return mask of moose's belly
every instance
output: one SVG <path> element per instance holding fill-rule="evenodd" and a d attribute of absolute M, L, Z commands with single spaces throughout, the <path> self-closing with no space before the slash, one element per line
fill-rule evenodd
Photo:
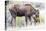
<path fill-rule="evenodd" d="M 19 11 L 21 12 L 17 12 L 17 16 L 25 16 L 25 12 Z"/>
<path fill-rule="evenodd" d="M 18 13 L 17 12 L 17 16 L 25 16 L 25 14 L 24 14 L 20 13 L 22 14 Z"/>

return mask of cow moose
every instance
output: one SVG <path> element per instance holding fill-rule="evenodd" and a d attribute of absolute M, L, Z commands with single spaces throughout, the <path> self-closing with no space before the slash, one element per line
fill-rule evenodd
<path fill-rule="evenodd" d="M 21 5 L 17 4 L 19 5 L 15 5 L 11 8 L 9 10 L 13 18 L 15 19 L 14 22 L 12 21 L 14 25 L 16 26 L 14 23 L 15 22 L 16 24 L 16 16 L 25 16 L 25 21 L 27 26 L 27 18 L 28 16 L 30 23 L 31 21 L 31 17 L 34 13 L 35 14 L 37 13 L 35 11 L 37 10 L 33 8 L 31 4 L 25 4 Z"/>

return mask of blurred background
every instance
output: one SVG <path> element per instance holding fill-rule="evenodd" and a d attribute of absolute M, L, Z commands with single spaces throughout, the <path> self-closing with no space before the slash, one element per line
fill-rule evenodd
<path fill-rule="evenodd" d="M 26 4 L 27 3 L 32 5 L 35 9 L 39 9 L 39 12 L 40 24 L 43 23 L 44 25 L 44 20 L 45 16 L 44 18 L 45 10 L 45 4 L 41 2 L 33 2 L 21 1 L 5 1 L 5 5 L 6 11 L 5 9 L 6 13 L 6 27 L 11 27 L 11 24 L 10 24 L 12 17 L 9 11 L 9 7 L 10 9 L 11 5 L 16 4 Z M 25 23 L 24 23 L 25 21 L 25 17 L 16 17 L 16 27 L 23 27 Z"/>

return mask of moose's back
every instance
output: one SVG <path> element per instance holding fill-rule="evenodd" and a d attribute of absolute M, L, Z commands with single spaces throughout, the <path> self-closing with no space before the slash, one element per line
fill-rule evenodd
<path fill-rule="evenodd" d="M 30 15 L 32 11 L 32 8 L 31 4 L 27 4 L 23 5 L 13 5 L 15 6 L 11 8 L 10 11 L 11 13 L 17 14 L 17 16 L 25 16 L 25 14 Z M 13 12 L 11 12 L 11 11 L 12 11 Z M 14 14 L 12 14 L 12 15 L 13 15 Z"/>

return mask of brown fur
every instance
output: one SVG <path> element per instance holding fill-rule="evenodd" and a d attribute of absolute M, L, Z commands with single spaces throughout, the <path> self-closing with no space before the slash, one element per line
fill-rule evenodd
<path fill-rule="evenodd" d="M 25 4 L 23 5 L 13 5 L 15 6 L 10 9 L 9 10 L 12 16 L 15 20 L 16 22 L 16 16 L 25 16 L 25 19 L 27 25 L 27 16 L 29 19 L 31 23 L 31 16 L 36 12 L 33 12 L 37 9 L 35 9 L 30 5 L 32 4 Z"/>

